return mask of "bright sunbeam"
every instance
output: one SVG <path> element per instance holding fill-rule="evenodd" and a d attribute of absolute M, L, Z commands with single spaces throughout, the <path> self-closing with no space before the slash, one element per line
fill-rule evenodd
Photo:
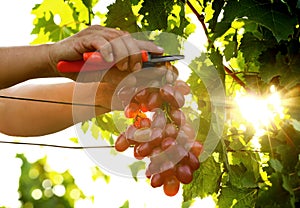
<path fill-rule="evenodd" d="M 283 109 L 280 97 L 273 84 L 270 88 L 270 94 L 266 97 L 259 97 L 255 96 L 243 95 L 242 93 L 238 93 L 235 99 L 235 101 L 237 104 L 243 117 L 255 127 L 256 131 L 258 131 L 265 127 L 269 126 L 274 120 L 278 116 L 281 120 L 284 116 Z"/>

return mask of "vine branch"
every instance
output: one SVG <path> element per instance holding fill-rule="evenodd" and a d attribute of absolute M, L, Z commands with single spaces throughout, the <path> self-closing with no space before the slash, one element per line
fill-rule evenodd
<path fill-rule="evenodd" d="M 191 3 L 189 0 L 186 0 L 186 2 L 189 7 L 196 16 L 197 18 L 200 22 L 203 28 L 206 35 L 207 39 L 209 43 L 211 42 L 209 38 L 208 31 L 208 30 L 205 24 L 204 19 L 205 19 L 203 14 L 200 14 Z M 234 81 L 244 88 L 247 92 L 251 92 L 251 89 L 237 76 L 235 72 L 234 72 L 224 65 L 223 65 L 225 72 L 230 76 L 231 76 Z M 214 47 L 212 43 L 211 46 L 214 50 Z"/>

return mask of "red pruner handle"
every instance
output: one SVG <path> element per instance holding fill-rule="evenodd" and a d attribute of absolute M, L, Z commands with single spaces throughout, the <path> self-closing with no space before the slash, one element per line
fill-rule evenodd
<path fill-rule="evenodd" d="M 150 56 L 148 52 L 144 50 L 141 51 L 142 62 L 148 62 L 150 58 Z"/>
<path fill-rule="evenodd" d="M 66 73 L 75 72 L 86 71 L 90 71 L 105 70 L 110 68 L 115 64 L 112 62 L 106 62 L 103 58 L 100 52 L 87 52 L 83 54 L 83 60 L 73 61 L 59 61 L 57 65 L 57 68 L 59 72 Z"/>
<path fill-rule="evenodd" d="M 71 72 L 90 71 L 105 70 L 110 68 L 116 63 L 112 62 L 106 62 L 102 56 L 100 52 L 94 51 L 96 52 L 85 52 L 83 55 L 83 60 L 75 61 L 59 61 L 57 65 L 57 68 L 59 72 L 66 73 Z M 144 50 L 141 51 L 142 62 L 148 62 L 150 58 L 150 56 L 148 52 Z"/>

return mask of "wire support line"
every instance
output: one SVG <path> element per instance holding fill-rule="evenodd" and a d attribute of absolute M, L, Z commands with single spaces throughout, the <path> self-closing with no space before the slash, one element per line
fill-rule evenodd
<path fill-rule="evenodd" d="M 37 146 L 50 147 L 56 148 L 73 149 L 93 149 L 100 148 L 98 149 L 105 148 L 112 148 L 116 147 L 114 145 L 98 146 L 70 146 L 56 145 L 50 144 L 36 143 L 20 142 L 4 141 L 0 141 L 1 144 L 8 144 L 25 145 Z"/>
<path fill-rule="evenodd" d="M 56 101 L 40 99 L 28 98 L 20 97 L 8 96 L 4 95 L 0 95 L 0 98 L 6 99 L 17 100 L 27 101 L 36 102 L 50 103 L 55 104 L 69 105 L 78 106 L 90 107 L 99 108 L 104 108 L 103 106 L 99 105 L 88 104 L 82 103 L 65 102 L 63 101 Z"/>

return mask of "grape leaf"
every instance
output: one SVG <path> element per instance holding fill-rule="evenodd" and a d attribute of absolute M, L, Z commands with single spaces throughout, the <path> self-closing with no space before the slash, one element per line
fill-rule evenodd
<path fill-rule="evenodd" d="M 281 173 L 283 169 L 283 167 L 280 161 L 276 159 L 271 158 L 269 162 L 272 168 L 277 172 Z"/>
<path fill-rule="evenodd" d="M 275 208 L 288 207 L 295 207 L 295 205 L 290 203 L 290 197 L 289 192 L 282 188 L 282 178 L 280 173 L 274 173 L 269 176 L 269 179 L 272 185 L 264 189 L 260 189 L 258 193 L 258 197 L 256 201 L 256 206 L 259 207 L 263 207 L 272 208 L 277 207 Z M 278 193 L 280 193 L 280 197 L 278 197 Z"/>
<path fill-rule="evenodd" d="M 89 128 L 89 121 L 86 121 L 81 123 L 81 128 L 84 133 L 86 133 Z"/>
<path fill-rule="evenodd" d="M 220 14 L 225 3 L 225 1 L 223 0 L 219 0 L 217 1 L 213 1 L 212 4 L 212 8 L 214 11 L 213 18 L 212 18 L 208 21 L 209 25 L 209 27 L 213 32 L 215 28 L 217 23 L 218 18 Z"/>
<path fill-rule="evenodd" d="M 92 136 L 96 139 L 98 139 L 100 134 L 100 130 L 99 126 L 95 124 L 97 122 L 93 122 L 90 131 L 91 129 L 91 132 Z"/>
<path fill-rule="evenodd" d="M 188 208 L 193 204 L 194 200 L 192 200 L 194 199 L 182 202 L 182 204 L 181 208 Z"/>
<path fill-rule="evenodd" d="M 68 139 L 70 140 L 70 141 L 76 144 L 79 144 L 78 138 L 76 137 L 72 137 Z"/>
<path fill-rule="evenodd" d="M 158 30 L 166 30 L 168 27 L 168 16 L 171 14 L 172 8 L 175 3 L 174 1 L 164 0 L 157 1 L 149 0 L 144 0 L 142 4 L 142 8 L 140 9 L 139 14 L 143 15 L 142 23 L 146 29 L 151 31 Z"/>
<path fill-rule="evenodd" d="M 241 43 L 239 47 L 240 50 L 243 54 L 243 56 L 245 60 L 245 62 L 249 62 L 254 61 L 259 57 L 259 55 L 269 47 L 274 45 L 274 43 L 273 41 L 269 41 L 269 39 L 265 39 L 261 40 L 256 37 L 251 33 L 250 32 L 246 32 L 243 36 L 241 40 Z"/>
<path fill-rule="evenodd" d="M 135 6 L 136 4 L 137 6 L 140 1 L 141 0 L 131 0 L 131 4 Z"/>
<path fill-rule="evenodd" d="M 129 208 L 129 201 L 127 199 L 121 207 L 118 208 Z"/>
<path fill-rule="evenodd" d="M 38 19 L 37 24 L 36 22 L 36 27 L 33 29 L 31 34 L 38 34 L 41 32 L 49 36 L 49 41 L 58 41 L 67 37 L 68 37 L 76 32 L 76 31 L 71 28 L 67 26 L 63 26 L 61 27 L 54 22 L 54 16 L 51 12 L 50 14 L 50 16 L 48 19 L 44 16 Z"/>
<path fill-rule="evenodd" d="M 88 9 L 91 8 L 98 3 L 99 0 L 82 0 L 83 3 Z"/>
<path fill-rule="evenodd" d="M 119 135 L 120 133 L 119 129 L 116 127 L 114 118 L 112 114 L 114 113 L 107 113 L 96 117 L 96 120 L 95 124 L 103 131 L 107 131 L 113 133 L 111 134 Z"/>
<path fill-rule="evenodd" d="M 106 8 L 109 10 L 106 16 L 107 18 L 105 22 L 106 26 L 109 27 L 115 28 L 119 28 L 122 30 L 127 31 L 132 33 L 137 32 L 140 30 L 136 22 L 137 18 L 133 13 L 130 1 L 126 0 L 117 0 Z"/>
<path fill-rule="evenodd" d="M 208 159 L 201 163 L 200 168 L 196 171 L 194 173 L 194 177 L 193 181 L 189 184 L 188 185 L 184 185 L 183 188 L 184 192 L 183 193 L 184 201 L 188 201 L 198 196 L 202 198 L 214 193 L 218 190 L 220 183 L 219 185 L 220 176 L 221 178 L 221 173 L 220 164 L 216 162 L 212 156 L 208 158 L 206 158 Z"/>
<path fill-rule="evenodd" d="M 245 18 L 249 21 L 252 21 L 267 28 L 271 31 L 278 42 L 281 40 L 286 40 L 290 34 L 293 34 L 294 30 L 297 20 L 295 16 L 291 16 L 288 11 L 284 12 L 281 11 L 272 4 L 267 2 L 262 2 L 254 0 L 242 0 L 238 1 L 236 0 L 228 1 L 224 8 L 224 15 L 222 20 L 216 24 L 215 32 L 213 36 L 213 40 L 214 39 L 221 36 L 230 28 L 231 24 L 235 19 L 240 18 Z M 276 2 L 279 4 L 281 2 Z"/>
<path fill-rule="evenodd" d="M 218 198 L 218 204 L 220 208 L 226 208 L 231 207 L 236 208 L 255 207 L 255 205 L 257 197 L 257 190 L 255 189 L 238 189 L 232 186 L 222 187 L 220 194 Z"/>
<path fill-rule="evenodd" d="M 146 167 L 146 163 L 143 161 L 138 161 L 136 162 L 135 162 L 129 165 L 130 171 L 131 169 L 132 176 L 136 182 L 138 180 L 137 175 L 140 170 L 144 170 Z"/>
<path fill-rule="evenodd" d="M 244 152 L 232 152 L 231 155 L 231 164 L 228 171 L 229 176 L 230 180 L 230 183 L 234 186 L 241 189 L 244 188 L 256 188 L 258 183 L 260 179 L 259 168 L 258 157 L 254 154 L 256 153 Z"/>

